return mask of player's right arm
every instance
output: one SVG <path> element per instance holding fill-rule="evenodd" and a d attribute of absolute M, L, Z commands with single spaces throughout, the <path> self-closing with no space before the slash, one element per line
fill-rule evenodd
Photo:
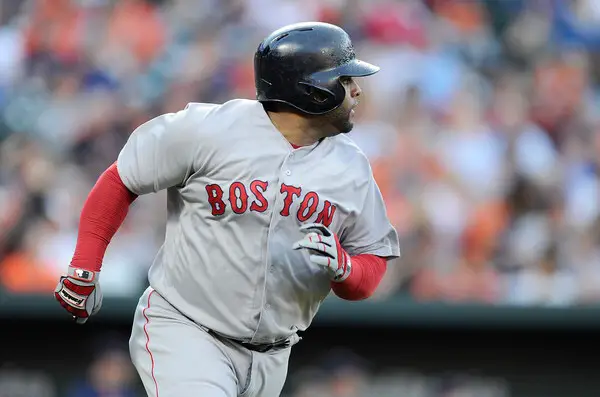
<path fill-rule="evenodd" d="M 183 185 L 189 176 L 202 166 L 199 152 L 201 147 L 200 130 L 200 125 L 213 106 L 202 104 L 190 104 L 185 109 L 175 113 L 170 113 L 159 116 L 143 124 L 134 131 L 120 153 L 117 160 L 117 169 L 124 184 L 132 192 L 138 195 L 155 192 L 174 186 Z"/>
<path fill-rule="evenodd" d="M 199 126 L 209 110 L 209 105 L 193 104 L 178 112 L 161 115 L 141 125 L 133 132 L 121 151 L 116 162 L 109 167 L 99 178 L 90 192 L 82 209 L 80 217 L 76 249 L 66 275 L 61 277 L 54 293 L 57 300 L 79 323 L 84 323 L 90 315 L 94 314 L 101 308 L 102 296 L 98 283 L 102 262 L 108 245 L 125 219 L 131 204 L 139 195 L 155 192 L 174 186 L 182 185 L 190 175 L 199 169 L 200 165 L 199 146 L 200 148 Z"/>

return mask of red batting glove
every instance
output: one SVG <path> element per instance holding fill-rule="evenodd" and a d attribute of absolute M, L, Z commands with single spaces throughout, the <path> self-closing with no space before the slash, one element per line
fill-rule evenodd
<path fill-rule="evenodd" d="M 311 250 L 316 253 L 310 255 L 310 260 L 314 263 L 325 268 L 328 272 L 332 281 L 337 282 L 341 282 L 347 279 L 351 272 L 351 264 L 350 255 L 342 248 L 340 243 L 336 234 L 332 232 L 324 225 L 317 223 L 305 224 L 299 229 L 303 232 L 308 232 L 303 239 L 297 242 L 293 246 L 294 249 L 300 249 L 305 248 Z"/>
<path fill-rule="evenodd" d="M 79 324 L 85 323 L 91 315 L 96 314 L 101 308 L 103 298 L 98 281 L 100 273 L 69 266 L 67 275 L 61 277 L 55 290 L 54 294 L 55 298 L 61 305 L 67 311 L 72 315 L 74 320 Z"/>

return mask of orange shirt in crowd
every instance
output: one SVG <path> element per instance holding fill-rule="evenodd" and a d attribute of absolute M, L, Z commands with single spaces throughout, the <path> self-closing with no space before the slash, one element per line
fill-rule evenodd
<path fill-rule="evenodd" d="M 52 271 L 50 266 L 46 266 L 30 257 L 26 252 L 17 252 L 7 256 L 0 264 L 0 286 L 10 293 L 45 293 L 53 291 L 58 281 L 58 275 Z"/>
<path fill-rule="evenodd" d="M 157 12 L 155 7 L 143 1 L 135 0 L 120 0 L 114 10 L 110 18 L 108 29 L 108 45 L 124 46 L 133 52 L 138 60 L 145 64 L 152 60 L 161 53 L 166 42 L 166 29 Z"/>

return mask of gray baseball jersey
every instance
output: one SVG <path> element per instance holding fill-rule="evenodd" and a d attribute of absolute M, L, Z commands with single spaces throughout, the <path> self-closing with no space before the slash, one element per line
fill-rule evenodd
<path fill-rule="evenodd" d="M 292 244 L 303 237 L 298 227 L 303 223 L 320 222 L 338 234 L 342 245 L 350 255 L 365 253 L 391 258 L 399 256 L 398 237 L 387 217 L 381 194 L 373 178 L 369 162 L 357 146 L 344 134 L 323 140 L 311 146 L 294 149 L 274 126 L 260 103 L 252 100 L 237 99 L 221 104 L 189 103 L 184 110 L 154 118 L 136 129 L 118 156 L 117 168 L 124 184 L 133 192 L 139 195 L 167 189 L 167 224 L 165 241 L 149 271 L 149 285 L 188 318 L 227 337 L 253 343 L 268 343 L 284 339 L 308 327 L 322 302 L 330 292 L 330 282 L 327 274 L 318 266 L 311 263 L 307 250 L 292 250 Z"/>

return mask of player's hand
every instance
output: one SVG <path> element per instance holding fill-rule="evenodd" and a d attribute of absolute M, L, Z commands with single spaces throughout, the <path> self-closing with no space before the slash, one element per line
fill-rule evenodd
<path fill-rule="evenodd" d="M 350 256 L 340 245 L 337 235 L 321 224 L 314 223 L 304 225 L 299 229 L 303 232 L 307 233 L 304 238 L 293 245 L 293 249 L 309 249 L 314 253 L 310 255 L 310 260 L 314 263 L 323 267 L 327 270 L 332 280 L 336 282 L 342 282 L 350 275 L 351 269 L 351 263 Z"/>
<path fill-rule="evenodd" d="M 91 315 L 96 314 L 101 308 L 103 297 L 98 283 L 99 273 L 69 266 L 67 275 L 61 277 L 55 290 L 54 295 L 57 301 L 72 315 L 74 320 L 79 324 L 85 323 Z"/>

